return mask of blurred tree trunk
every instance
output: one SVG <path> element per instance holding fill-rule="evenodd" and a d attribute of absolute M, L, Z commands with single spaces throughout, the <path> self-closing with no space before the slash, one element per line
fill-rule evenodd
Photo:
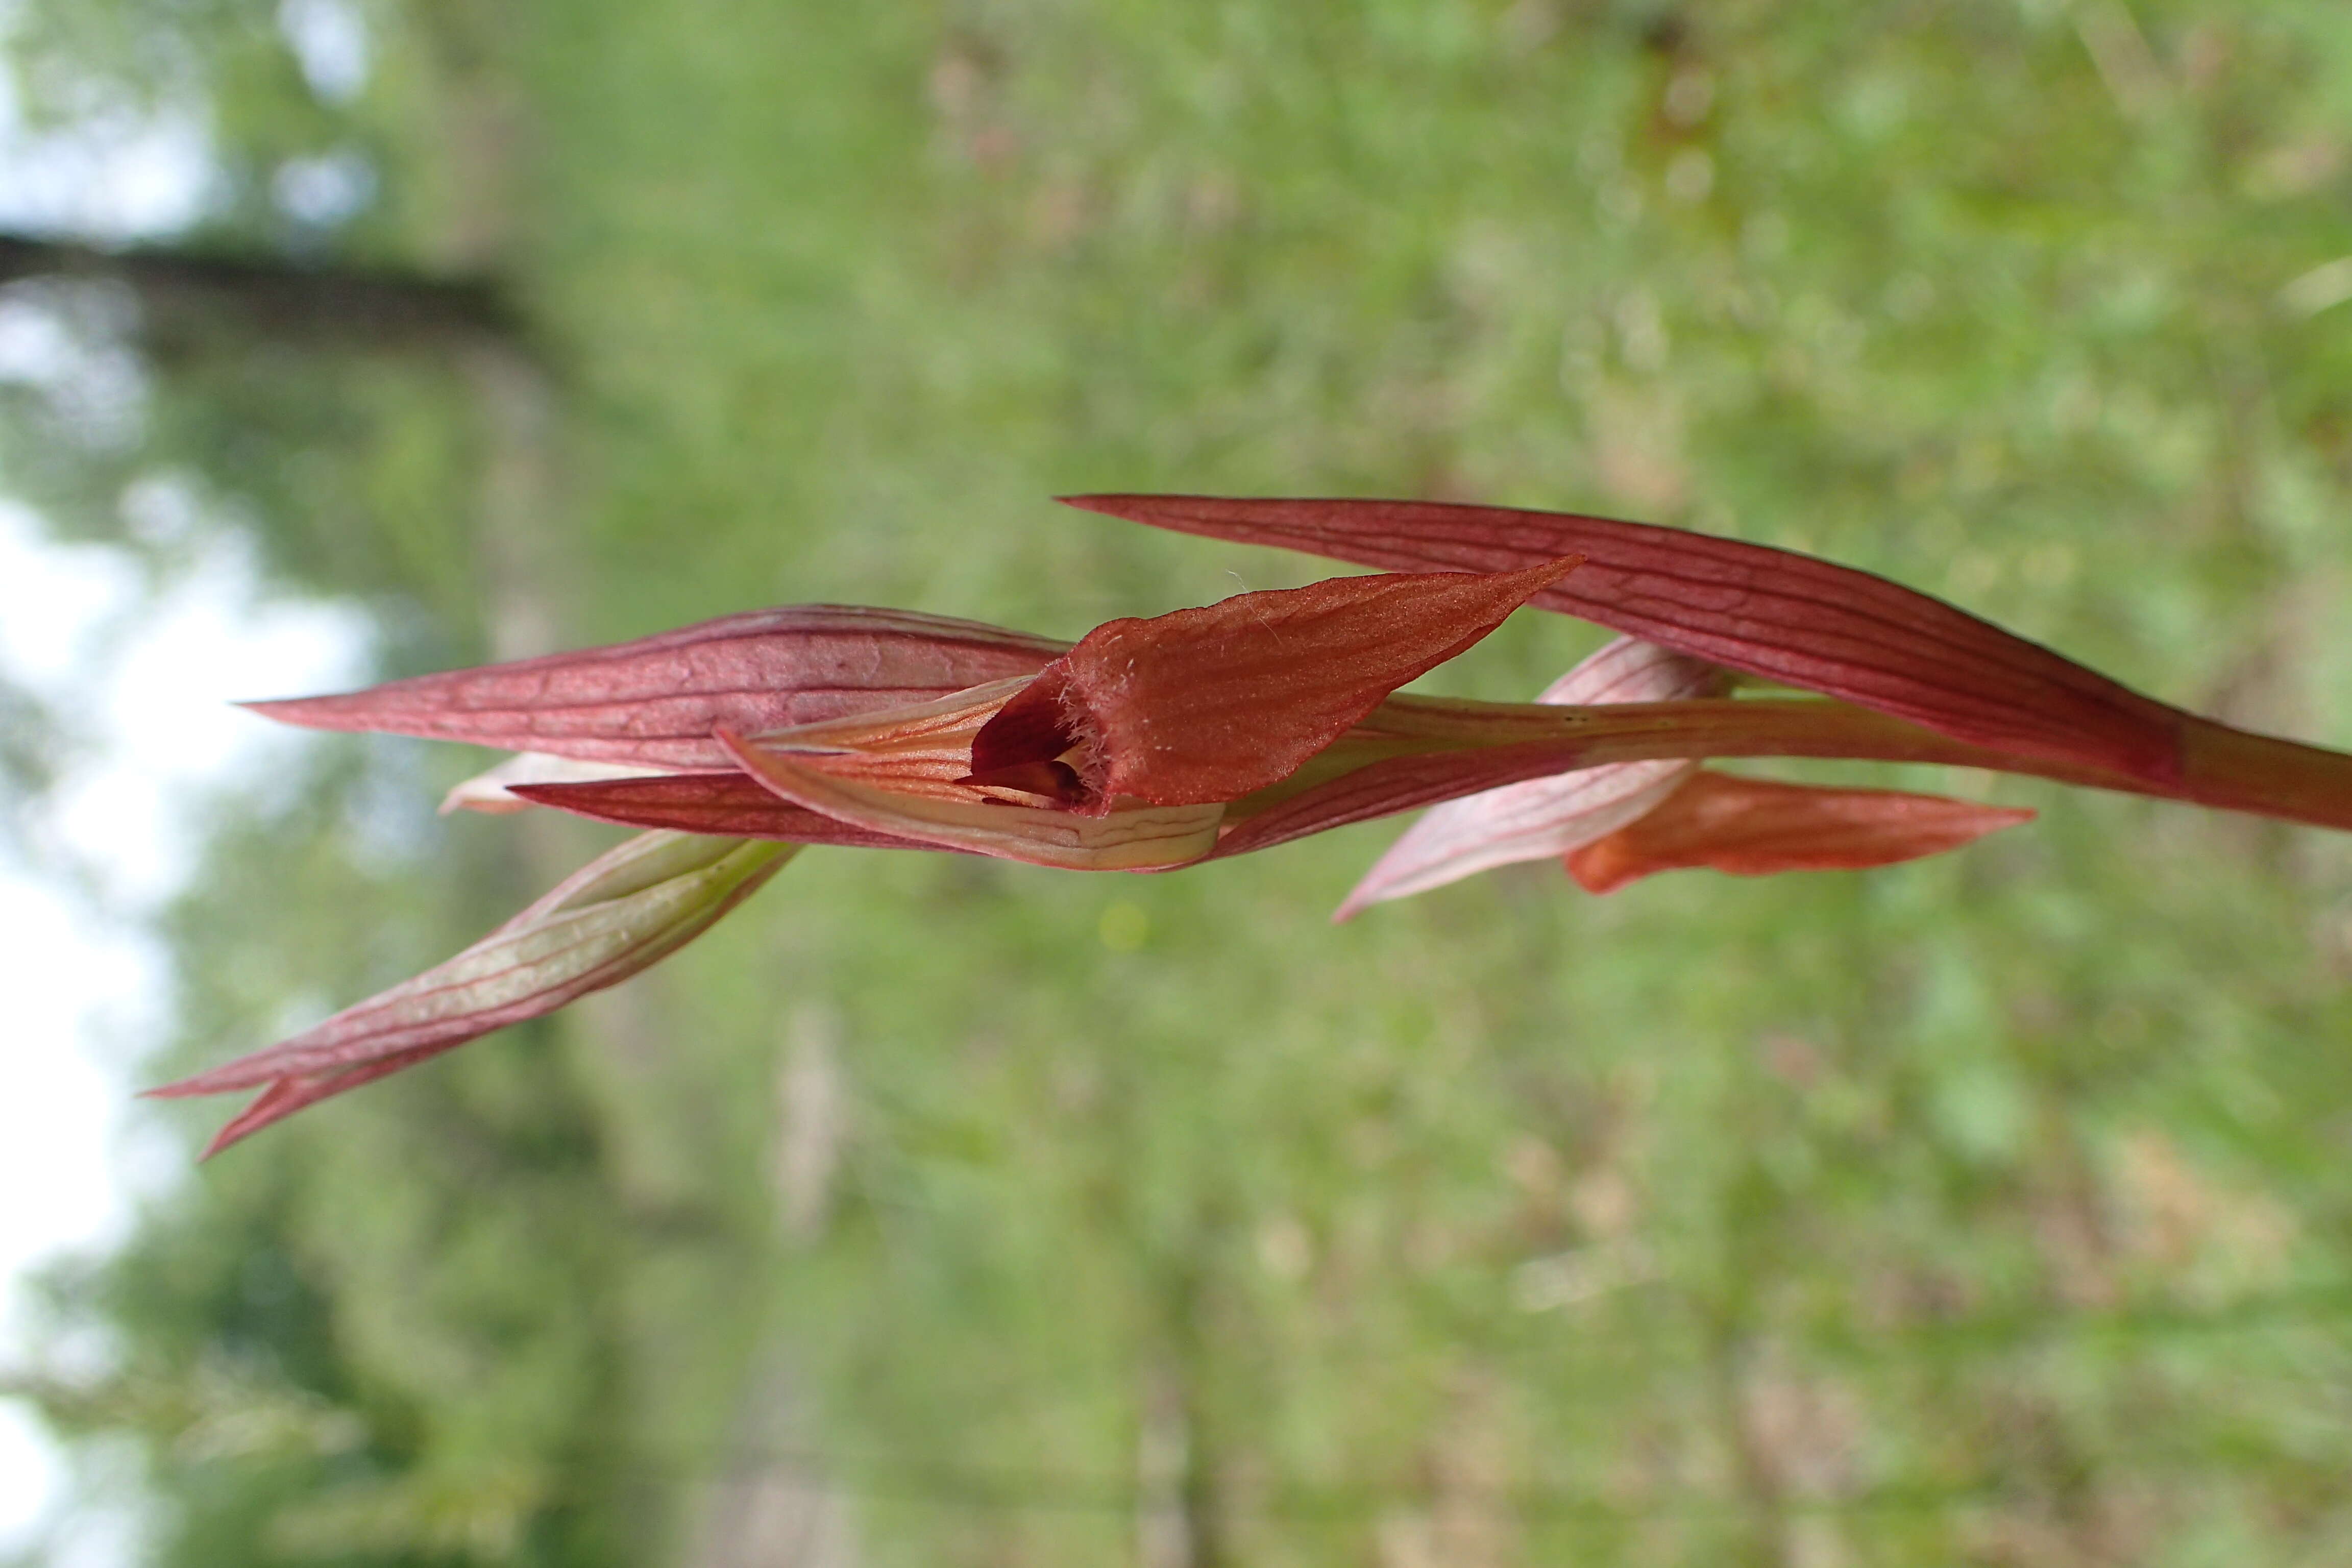
<path fill-rule="evenodd" d="M 162 357 L 200 349 L 227 337 L 324 349 L 383 351 L 522 348 L 521 322 L 496 285 L 479 278 L 440 278 L 393 270 L 311 264 L 264 256 L 233 256 L 168 247 L 113 247 L 0 234 L 0 286 L 41 280 L 114 286 L 136 300 L 146 346 Z"/>
<path fill-rule="evenodd" d="M 490 654 L 499 661 L 531 657 L 562 646 L 562 557 L 551 520 L 560 505 L 552 455 L 556 414 L 554 387 L 502 288 L 484 276 L 459 277 L 311 261 L 257 251 L 234 255 L 198 248 L 148 246 L 106 247 L 73 241 L 0 233 L 0 287 L 100 289 L 126 296 L 135 313 L 124 334 L 161 369 L 267 348 L 324 355 L 406 354 L 452 372 L 467 393 L 484 437 L 484 465 L 473 530 Z M 576 866 L 593 839 L 544 814 L 530 814 L 519 832 L 525 877 L 535 886 L 548 885 Z"/>

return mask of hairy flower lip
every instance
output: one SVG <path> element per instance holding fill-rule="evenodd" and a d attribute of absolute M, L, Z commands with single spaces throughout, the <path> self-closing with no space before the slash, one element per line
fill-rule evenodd
<path fill-rule="evenodd" d="M 1564 868 L 1590 893 L 1604 896 L 1643 878 L 1671 870 L 1704 868 L 1729 875 L 1750 877 L 1801 871 L 1867 869 L 1947 852 L 2034 818 L 2036 812 L 1904 791 L 1792 784 L 1699 769 L 1653 811 L 1564 855 Z"/>

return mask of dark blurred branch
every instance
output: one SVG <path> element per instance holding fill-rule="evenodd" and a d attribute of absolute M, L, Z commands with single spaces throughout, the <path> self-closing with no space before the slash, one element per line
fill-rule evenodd
<path fill-rule="evenodd" d="M 265 258 L 225 256 L 159 247 L 104 248 L 80 244 L 0 234 L 0 286 L 35 279 L 110 283 L 128 290 L 140 302 L 148 335 L 159 350 L 189 347 L 221 332 L 320 348 L 404 349 L 522 348 L 521 322 L 497 287 L 480 279 L 448 279 L 383 270 L 312 265 Z"/>

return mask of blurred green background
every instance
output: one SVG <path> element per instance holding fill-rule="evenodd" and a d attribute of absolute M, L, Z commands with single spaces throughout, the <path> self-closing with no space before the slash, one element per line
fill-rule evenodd
<path fill-rule="evenodd" d="M 813 850 L 705 942 L 632 985 L 302 1116 L 152 1198 L 119 1255 L 56 1271 L 57 1362 L 32 1380 L 101 1491 L 142 1497 L 153 1563 L 1210 1565 L 2335 1563 L 2352 1553 L 2352 847 L 2339 837 L 2009 780 L 1852 767 L 1810 770 L 2035 805 L 2042 820 L 1954 857 L 1882 872 L 1746 881 L 1683 873 L 1595 900 L 1542 865 L 1485 877 L 1332 928 L 1327 913 L 1395 830 L 1382 824 L 1174 877 L 1080 877 L 949 858 Z M 22 0 L 12 45 L 24 101 L 62 119 L 104 105 L 204 104 L 219 174 L 187 250 L 488 284 L 501 304 L 456 326 L 369 336 L 143 288 L 122 332 L 152 380 L 133 437 L 14 395 L 7 475 L 63 531 L 172 561 L 123 501 L 161 474 L 257 542 L 274 584 L 367 608 L 387 676 L 627 637 L 772 602 L 894 604 L 1055 633 L 1327 574 L 1317 563 L 1139 530 L 1047 502 L 1084 489 L 1427 496 L 1630 515 L 1818 552 L 1941 595 L 2165 698 L 2267 731 L 2352 743 L 2352 19 L 2338 1 L 961 0 L 856 5 L 352 0 L 368 68 L 356 83 L 303 69 L 304 4 Z M 431 815 L 479 752 L 340 739 L 306 750 L 302 777 L 216 803 L 203 871 L 167 915 L 180 994 L 154 1079 L 242 1052 L 445 956 L 610 839 L 578 824 Z M 1600 641 L 1591 627 L 1526 613 L 1431 686 L 1519 700 Z M 160 1111 L 193 1149 L 225 1107 Z"/>

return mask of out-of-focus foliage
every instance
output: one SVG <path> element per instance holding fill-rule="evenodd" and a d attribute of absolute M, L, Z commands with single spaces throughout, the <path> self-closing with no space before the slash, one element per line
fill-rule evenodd
<path fill-rule="evenodd" d="M 1545 868 L 1486 878 L 1330 929 L 1322 918 L 1383 838 L 1372 828 L 1177 877 L 1083 879 L 924 857 L 812 852 L 709 941 L 626 990 L 323 1109 L 204 1170 L 114 1258 L 58 1288 L 68 1321 L 110 1326 L 117 1380 L 54 1402 L 88 1430 L 141 1434 L 165 1561 L 728 1563 L 852 1533 L 869 1563 L 2084 1563 L 2330 1562 L 2349 1548 L 2351 856 L 2340 839 L 2003 783 L 2044 820 L 1954 858 L 1855 878 L 1667 879 L 1595 901 Z M 516 616 L 585 643 L 792 599 L 887 602 L 1055 631 L 1314 576 L 1318 568 L 1055 512 L 1043 495 L 1093 488 L 1417 494 L 1616 511 L 1807 548 L 1936 590 L 2159 693 L 2262 727 L 2351 742 L 2352 17 L 2320 3 L 1512 4 L 660 5 L 370 8 L 382 72 L 306 149 L 383 126 L 382 208 L 350 241 L 421 265 L 495 267 L 525 303 L 551 402 L 535 460 L 477 382 L 383 361 L 161 372 L 133 467 L 168 460 L 245 510 L 285 577 L 409 616 L 403 659 L 469 658 Z M 233 815 L 174 922 L 184 1029 L 158 1073 L 240 1051 L 454 950 L 595 841 L 530 822 L 434 824 L 424 805 L 473 760 L 391 743 L 324 751 L 295 803 Z M 1595 639 L 1525 616 L 1444 679 L 1495 698 L 1532 692 Z M 244 168 L 297 143 L 221 118 Z M 272 10 L 225 22 L 224 84 Z M 222 232 L 285 241 L 234 203 Z"/>
<path fill-rule="evenodd" d="M 145 125 L 209 132 L 215 161 L 205 215 L 190 238 L 199 247 L 250 251 L 257 244 L 310 261 L 373 260 L 441 269 L 485 261 L 485 228 L 504 195 L 483 183 L 501 171 L 510 118 L 500 84 L 482 79 L 500 8 L 455 4 L 376 4 L 370 0 L 28 0 L 7 17 L 8 64 L 19 110 L 37 127 L 66 130 Z"/>
<path fill-rule="evenodd" d="M 0 847 L 21 851 L 31 832 L 30 816 L 35 803 L 50 786 L 67 742 L 64 725 L 49 705 L 15 681 L 0 674 Z"/>

